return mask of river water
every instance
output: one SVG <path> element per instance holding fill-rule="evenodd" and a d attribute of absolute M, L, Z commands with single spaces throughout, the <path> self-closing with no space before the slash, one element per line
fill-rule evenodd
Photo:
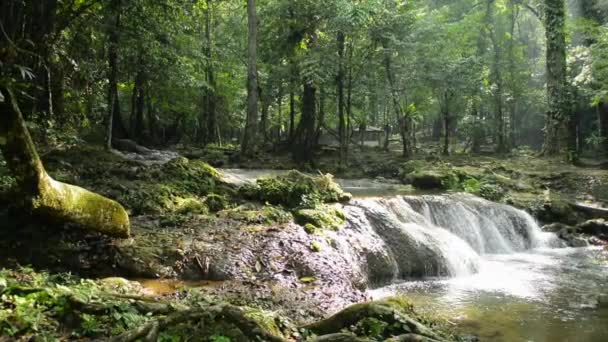
<path fill-rule="evenodd" d="M 461 333 L 479 336 L 482 341 L 534 341 L 538 342 L 563 341 L 608 341 L 608 253 L 599 248 L 536 249 L 525 253 L 483 255 L 479 272 L 473 275 L 446 279 L 429 279 L 421 281 L 404 281 L 382 288 L 371 291 L 374 298 L 395 294 L 406 294 L 415 304 L 418 309 L 437 314 L 456 324 L 456 329 Z"/>

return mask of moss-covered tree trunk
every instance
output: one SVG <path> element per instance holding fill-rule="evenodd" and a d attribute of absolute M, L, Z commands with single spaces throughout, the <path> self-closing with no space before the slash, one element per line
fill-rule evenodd
<path fill-rule="evenodd" d="M 76 223 L 86 229 L 117 237 L 128 237 L 130 228 L 128 215 L 123 207 L 116 202 L 82 188 L 56 181 L 47 174 L 38 155 L 14 95 L 11 91 L 1 86 L 0 91 L 4 96 L 4 101 L 0 103 L 0 149 L 8 165 L 16 179 L 22 194 L 25 206 L 34 212 L 45 216 L 52 220 L 65 221 Z"/>
<path fill-rule="evenodd" d="M 546 55 L 547 89 L 548 109 L 545 120 L 545 137 L 542 150 L 542 154 L 546 156 L 558 155 L 560 151 L 560 131 L 565 120 L 569 119 L 566 72 L 566 52 L 565 29 L 565 7 L 564 0 L 544 0 L 544 22 L 546 33 Z"/>

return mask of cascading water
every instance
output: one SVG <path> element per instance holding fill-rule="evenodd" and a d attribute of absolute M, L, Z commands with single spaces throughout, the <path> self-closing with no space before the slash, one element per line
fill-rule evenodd
<path fill-rule="evenodd" d="M 393 278 L 401 278 L 447 276 L 461 276 L 475 273 L 480 267 L 480 255 L 497 253 L 506 254 L 536 248 L 558 246 L 557 237 L 552 234 L 542 232 L 532 217 L 523 211 L 464 194 L 446 195 L 402 196 L 387 198 L 376 198 L 358 199 L 345 208 L 349 228 L 375 241 L 374 248 L 383 250 L 385 257 L 382 261 L 391 265 L 383 267 L 368 267 L 369 278 L 373 281 L 378 279 L 389 280 L 387 275 L 392 273 Z"/>

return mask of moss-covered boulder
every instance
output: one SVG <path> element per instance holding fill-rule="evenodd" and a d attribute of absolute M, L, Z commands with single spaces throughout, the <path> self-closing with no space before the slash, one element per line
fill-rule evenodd
<path fill-rule="evenodd" d="M 345 202 L 351 199 L 351 195 L 343 191 L 330 174 L 315 176 L 311 176 L 294 170 L 285 175 L 264 178 L 257 180 L 256 184 L 248 184 L 241 187 L 240 192 L 245 198 L 275 205 L 281 205 L 287 208 L 308 207 L 313 207 L 318 204 L 325 203 Z"/>
<path fill-rule="evenodd" d="M 426 190 L 435 189 L 447 189 L 448 182 L 450 176 L 445 173 L 440 172 L 436 170 L 423 170 L 412 173 L 408 177 L 410 183 L 417 188 Z"/>

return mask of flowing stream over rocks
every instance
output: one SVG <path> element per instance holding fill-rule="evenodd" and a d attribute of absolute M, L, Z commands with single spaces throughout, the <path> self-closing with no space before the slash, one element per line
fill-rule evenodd
<path fill-rule="evenodd" d="M 350 184 L 356 198 L 343 207 L 347 218 L 346 227 L 336 232 L 326 232 L 331 247 L 314 256 L 314 260 L 300 260 L 320 279 L 340 280 L 377 298 L 403 292 L 422 308 L 455 322 L 462 333 L 479 335 L 485 341 L 608 341 L 608 253 L 602 248 L 568 248 L 555 234 L 542 232 L 534 218 L 525 212 L 506 205 L 494 203 L 466 194 L 412 194 L 382 181 L 352 181 L 336 180 L 349 190 Z M 230 169 L 231 177 L 238 176 L 242 182 L 268 174 L 261 170 L 245 174 Z"/>

